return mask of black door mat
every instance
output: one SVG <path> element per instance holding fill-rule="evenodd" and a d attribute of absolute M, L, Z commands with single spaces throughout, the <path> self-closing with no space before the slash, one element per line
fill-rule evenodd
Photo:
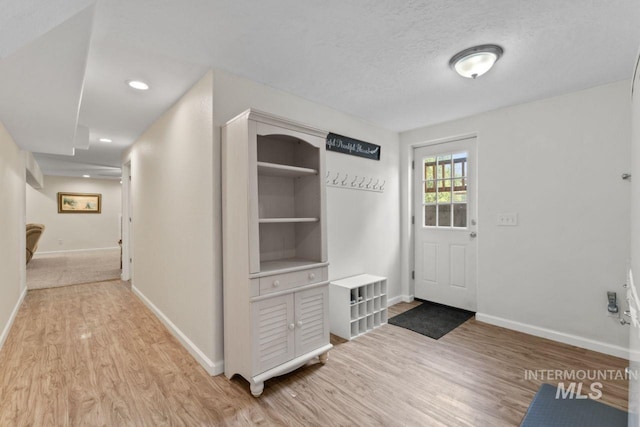
<path fill-rule="evenodd" d="M 628 413 L 595 400 L 576 398 L 576 395 L 567 395 L 563 398 L 562 389 L 560 394 L 555 386 L 548 384 L 543 384 L 533 399 L 522 422 L 520 427 L 621 427 L 627 427 Z"/>
<path fill-rule="evenodd" d="M 394 325 L 402 327 L 432 338 L 438 339 L 445 335 L 475 315 L 473 312 L 443 305 L 423 300 L 422 304 L 414 308 L 389 319 L 388 323 Z"/>

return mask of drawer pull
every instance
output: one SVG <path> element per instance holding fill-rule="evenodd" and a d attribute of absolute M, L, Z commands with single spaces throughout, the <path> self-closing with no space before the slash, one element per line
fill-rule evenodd
<path fill-rule="evenodd" d="M 302 321 L 298 321 L 297 324 L 298 327 L 302 327 L 303 323 Z"/>
<path fill-rule="evenodd" d="M 316 276 L 315 277 L 315 273 L 311 272 L 308 276 L 309 280 L 315 280 Z"/>
<path fill-rule="evenodd" d="M 288 325 L 288 329 L 291 330 L 293 330 L 295 327 L 296 326 L 292 323 Z"/>
<path fill-rule="evenodd" d="M 279 280 L 275 280 L 273 283 L 273 287 L 277 287 L 276 288 L 280 286 L 280 284 Z"/>

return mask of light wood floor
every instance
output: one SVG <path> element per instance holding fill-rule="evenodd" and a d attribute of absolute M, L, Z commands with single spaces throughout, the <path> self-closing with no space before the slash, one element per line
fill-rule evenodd
<path fill-rule="evenodd" d="M 368 426 L 518 426 L 541 381 L 524 379 L 524 369 L 625 369 L 624 360 L 495 327 L 471 320 L 437 341 L 398 327 L 386 325 L 350 342 L 336 338 L 327 365 L 313 364 L 285 376 L 267 381 L 264 394 L 258 399 L 251 397 L 247 382 L 237 377 L 230 381 L 223 376 L 211 377 L 200 367 L 131 291 L 125 283 L 114 282 L 29 291 L 0 356 L 0 426 L 93 426 L 221 426 L 225 425 Z M 602 401 L 626 410 L 627 381 L 608 381 L 604 383 Z M 414 306 L 403 303 L 390 308 L 394 314 Z"/>

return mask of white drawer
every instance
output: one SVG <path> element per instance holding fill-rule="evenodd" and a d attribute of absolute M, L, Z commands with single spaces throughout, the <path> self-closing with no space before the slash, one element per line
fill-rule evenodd
<path fill-rule="evenodd" d="M 259 279 L 260 295 L 262 295 L 285 290 L 300 286 L 311 284 L 327 280 L 327 267 L 321 267 L 305 270 L 281 274 L 270 276 L 262 277 Z"/>

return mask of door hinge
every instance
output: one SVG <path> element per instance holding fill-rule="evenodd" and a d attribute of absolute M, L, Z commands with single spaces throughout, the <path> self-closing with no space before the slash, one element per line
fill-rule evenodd
<path fill-rule="evenodd" d="M 129 258 L 129 262 L 132 263 L 132 258 Z"/>
<path fill-rule="evenodd" d="M 415 169 L 415 162 L 416 161 L 412 160 L 412 169 Z"/>
<path fill-rule="evenodd" d="M 415 270 L 413 270 L 411 275 L 413 280 L 415 280 Z"/>
<path fill-rule="evenodd" d="M 131 223 L 132 222 L 132 218 L 130 216 L 129 218 L 129 222 Z"/>
<path fill-rule="evenodd" d="M 412 216 L 411 222 L 413 226 L 414 223 L 415 225 L 415 216 Z"/>

